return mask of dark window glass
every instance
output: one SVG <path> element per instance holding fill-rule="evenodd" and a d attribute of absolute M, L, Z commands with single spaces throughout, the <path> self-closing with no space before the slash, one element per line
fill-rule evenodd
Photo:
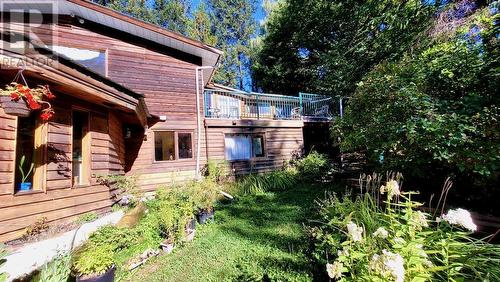
<path fill-rule="evenodd" d="M 192 146 L 192 138 L 190 133 L 178 133 L 178 141 L 179 159 L 188 159 L 193 157 Z"/>
<path fill-rule="evenodd" d="M 175 160 L 175 148 L 174 131 L 163 131 L 161 132 L 155 132 L 154 136 L 155 138 L 155 161 L 162 161 Z"/>
<path fill-rule="evenodd" d="M 262 157 L 265 155 L 264 150 L 264 140 L 263 136 L 256 136 L 252 137 L 252 146 L 253 156 L 256 157 Z"/>

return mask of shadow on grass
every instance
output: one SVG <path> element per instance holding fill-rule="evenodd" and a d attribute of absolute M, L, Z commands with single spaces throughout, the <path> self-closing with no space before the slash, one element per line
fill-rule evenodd
<path fill-rule="evenodd" d="M 231 205 L 223 207 L 220 214 L 220 229 L 232 235 L 252 242 L 256 248 L 266 248 L 270 250 L 274 249 L 284 253 L 283 255 L 266 258 L 252 258 L 261 262 L 261 266 L 264 272 L 262 278 L 271 277 L 282 272 L 312 273 L 312 269 L 305 252 L 308 246 L 307 239 L 303 231 L 303 226 L 314 208 L 314 200 L 323 196 L 326 191 L 338 190 L 338 186 L 301 185 L 288 191 L 243 197 Z"/>

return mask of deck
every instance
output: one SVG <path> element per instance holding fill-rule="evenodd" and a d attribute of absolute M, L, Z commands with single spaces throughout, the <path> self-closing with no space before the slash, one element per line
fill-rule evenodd
<path fill-rule="evenodd" d="M 237 91 L 215 90 L 207 89 L 204 93 L 204 110 L 206 118 L 221 119 L 239 119 L 292 120 L 315 121 L 331 121 L 338 113 L 339 104 L 337 100 L 331 97 L 322 95 L 306 93 L 299 93 L 299 96 L 291 96 Z"/>

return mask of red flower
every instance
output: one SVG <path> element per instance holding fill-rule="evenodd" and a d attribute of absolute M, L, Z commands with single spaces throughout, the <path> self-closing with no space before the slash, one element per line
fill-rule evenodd
<path fill-rule="evenodd" d="M 20 99 L 20 95 L 16 92 L 14 92 L 10 94 L 11 98 L 11 100 L 16 101 L 18 101 Z"/>
<path fill-rule="evenodd" d="M 41 105 L 37 102 L 34 100 L 28 100 L 28 104 L 29 108 L 33 110 L 37 110 L 41 108 Z"/>
<path fill-rule="evenodd" d="M 52 99 L 56 97 L 50 90 L 48 85 L 46 85 L 44 86 L 46 93 L 47 99 Z"/>
<path fill-rule="evenodd" d="M 41 115 L 39 116 L 41 117 L 43 121 L 47 121 L 53 117 L 54 113 L 52 110 L 46 110 L 48 111 L 43 111 Z"/>

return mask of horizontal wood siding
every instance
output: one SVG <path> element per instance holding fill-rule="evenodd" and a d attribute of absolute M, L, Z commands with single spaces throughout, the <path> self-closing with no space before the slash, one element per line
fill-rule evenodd
<path fill-rule="evenodd" d="M 230 161 L 231 170 L 237 175 L 242 174 L 266 172 L 274 170 L 281 167 L 295 156 L 302 153 L 303 147 L 302 123 L 298 121 L 286 121 L 282 122 L 274 121 L 262 121 L 254 120 L 250 126 L 244 126 L 247 121 L 215 120 L 206 120 L 207 129 L 206 134 L 209 141 L 206 150 L 209 159 L 220 160 L 225 159 L 225 134 L 232 134 L 236 133 L 245 134 L 261 134 L 265 136 L 265 157 L 256 158 L 251 160 L 243 161 Z"/>
<path fill-rule="evenodd" d="M 17 118 L 5 115 L 0 107 L 0 153 L 0 201 L 0 241 L 6 241 L 22 236 L 26 227 L 42 217 L 46 217 L 50 224 L 59 224 L 74 219 L 79 215 L 92 211 L 100 211 L 111 208 L 114 190 L 96 183 L 96 176 L 112 173 L 123 173 L 124 157 L 124 141 L 121 134 L 122 125 L 116 113 L 108 114 L 107 109 L 68 97 L 61 93 L 56 93 L 57 99 L 52 103 L 56 114 L 48 124 L 47 137 L 47 161 L 46 186 L 45 190 L 36 191 L 14 194 L 14 173 L 15 137 Z M 85 110 L 90 113 L 91 161 L 91 186 L 72 188 L 72 109 Z M 113 125 L 113 130 L 109 130 L 109 124 Z"/>

